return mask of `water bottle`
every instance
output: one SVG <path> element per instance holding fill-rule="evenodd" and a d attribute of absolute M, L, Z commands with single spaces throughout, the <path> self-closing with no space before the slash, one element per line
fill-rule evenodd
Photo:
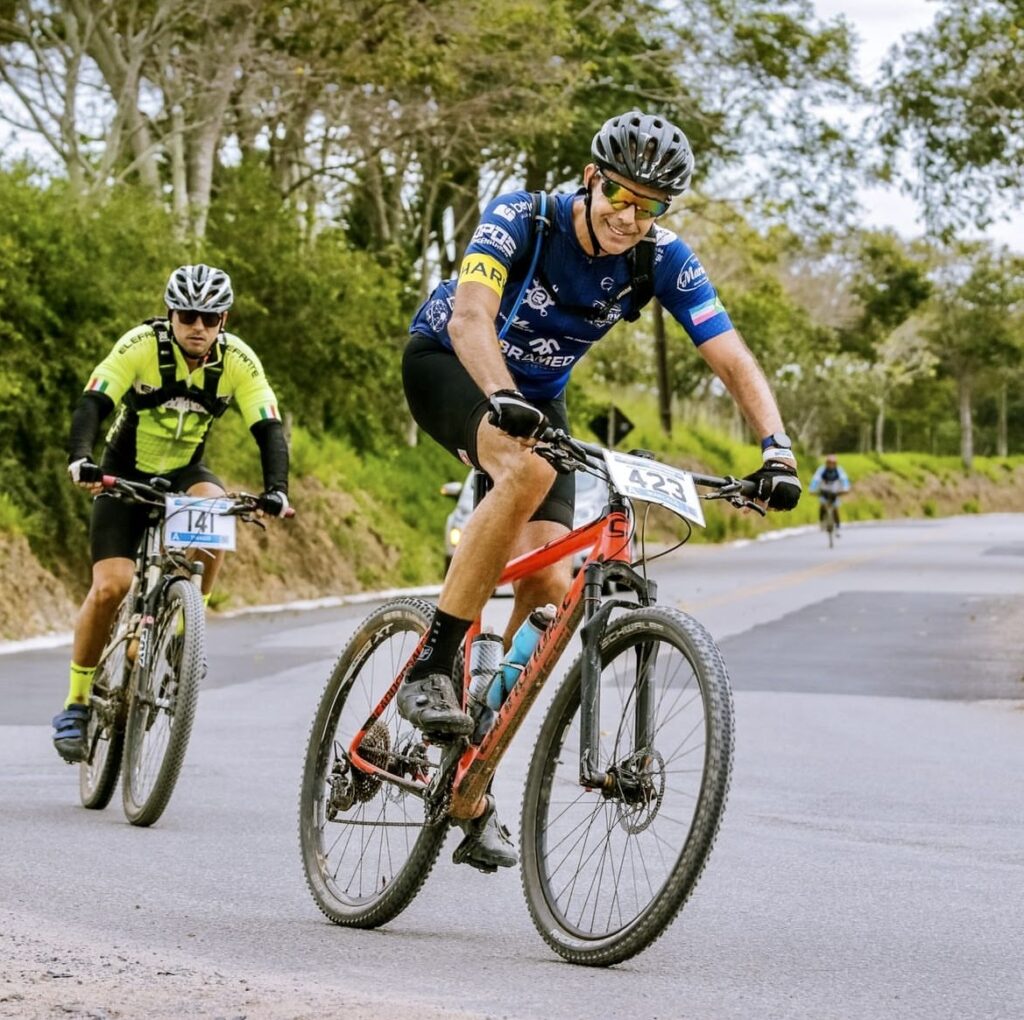
<path fill-rule="evenodd" d="M 556 607 L 550 603 L 534 610 L 521 625 L 512 639 L 512 643 L 487 693 L 487 704 L 494 712 L 499 709 L 511 690 L 539 642 L 541 636 L 553 620 L 556 612 Z"/>
<path fill-rule="evenodd" d="M 472 640 L 470 655 L 469 713 L 476 725 L 471 740 L 472 744 L 479 745 L 493 723 L 494 712 L 487 704 L 487 694 L 499 666 L 503 650 L 503 642 L 499 635 L 488 633 L 481 633 Z"/>

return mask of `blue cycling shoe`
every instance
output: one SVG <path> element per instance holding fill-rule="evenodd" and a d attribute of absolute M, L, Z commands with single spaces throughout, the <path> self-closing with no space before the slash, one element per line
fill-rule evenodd
<path fill-rule="evenodd" d="M 52 723 L 54 728 L 53 743 L 58 753 L 66 762 L 74 764 L 85 760 L 87 753 L 87 732 L 90 715 L 89 705 L 74 703 L 53 718 Z"/>

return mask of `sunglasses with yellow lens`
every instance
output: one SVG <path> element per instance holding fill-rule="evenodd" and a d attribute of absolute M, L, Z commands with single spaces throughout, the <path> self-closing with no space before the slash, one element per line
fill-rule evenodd
<path fill-rule="evenodd" d="M 670 208 L 670 202 L 641 196 L 619 183 L 610 179 L 599 173 L 602 194 L 614 210 L 620 211 L 631 205 L 635 207 L 635 216 L 639 219 L 650 219 L 663 215 Z"/>

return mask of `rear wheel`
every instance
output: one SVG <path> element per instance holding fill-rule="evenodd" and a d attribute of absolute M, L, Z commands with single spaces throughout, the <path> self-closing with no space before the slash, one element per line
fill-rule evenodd
<path fill-rule="evenodd" d="M 152 825 L 165 810 L 178 778 L 192 729 L 200 682 L 206 671 L 204 603 L 199 591 L 189 579 L 177 578 L 168 585 L 148 635 L 144 666 L 136 669 L 127 723 L 123 788 L 123 803 L 126 816 L 132 824 L 142 826 Z"/>
<path fill-rule="evenodd" d="M 708 632 L 695 620 L 672 609 L 648 607 L 632 611 L 609 626 L 600 642 L 600 740 L 595 768 L 608 777 L 603 790 L 584 789 L 579 783 L 581 661 L 577 660 L 553 699 L 533 752 L 522 811 L 522 880 L 530 913 L 541 935 L 556 952 L 573 963 L 604 966 L 620 962 L 640 952 L 661 935 L 685 903 L 700 876 L 718 829 L 728 789 L 733 749 L 733 711 L 728 677 L 719 652 Z"/>
<path fill-rule="evenodd" d="M 131 670 L 126 658 L 127 630 L 134 593 L 128 593 L 120 606 L 94 678 L 90 701 L 91 710 L 87 733 L 88 757 L 80 764 L 79 777 L 80 797 L 83 807 L 99 810 L 105 808 L 111 799 L 120 772 L 127 710 L 126 685 Z"/>
<path fill-rule="evenodd" d="M 308 887 L 319 909 L 336 924 L 366 928 L 379 927 L 399 914 L 417 894 L 437 858 L 447 832 L 446 817 L 430 818 L 424 800 L 356 767 L 349 759 L 349 748 L 414 651 L 432 619 L 434 606 L 418 599 L 399 599 L 378 608 L 360 625 L 341 654 L 323 692 L 310 732 L 301 786 L 299 817 L 300 848 Z M 417 730 L 399 716 L 393 699 L 366 731 L 359 748 L 362 758 L 395 774 L 427 782 L 437 775 L 441 751 L 426 744 Z"/>

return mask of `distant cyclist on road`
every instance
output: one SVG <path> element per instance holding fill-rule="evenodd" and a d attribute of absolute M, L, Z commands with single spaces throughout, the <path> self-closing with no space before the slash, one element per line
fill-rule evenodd
<path fill-rule="evenodd" d="M 453 662 L 471 621 L 481 612 L 507 559 L 565 535 L 573 523 L 574 481 L 531 453 L 533 438 L 546 423 L 568 429 L 565 390 L 573 366 L 620 318 L 634 319 L 645 298 L 656 297 L 679 322 L 732 395 L 761 442 L 762 465 L 749 477 L 759 483 L 761 498 L 773 509 L 792 510 L 801 494 L 795 459 L 772 392 L 757 362 L 739 336 L 697 256 L 681 239 L 655 222 L 688 187 L 695 161 L 684 133 L 664 118 L 633 111 L 607 120 L 594 137 L 581 188 L 575 194 L 553 196 L 553 222 L 535 275 L 525 282 L 535 243 L 532 194 L 521 190 L 499 196 L 486 208 L 462 261 L 458 280 L 441 283 L 416 313 L 403 363 L 405 392 L 416 423 L 450 452 L 488 474 L 494 486 L 471 517 L 454 555 L 423 652 L 400 687 L 397 697 L 400 715 L 437 739 L 470 734 L 474 723 L 461 708 L 452 685 Z M 455 859 L 488 868 L 516 864 L 516 855 L 489 796 L 484 814 L 469 824 Z M 569 559 L 519 582 L 505 645 L 533 607 L 562 601 L 571 579 Z M 524 282 L 529 286 L 504 339 L 498 339 Z M 648 289 L 639 280 L 649 266 Z"/>
<path fill-rule="evenodd" d="M 53 718 L 55 748 L 68 763 L 85 758 L 90 689 L 96 668 L 117 608 L 132 582 L 136 550 L 145 525 L 147 509 L 101 493 L 91 456 L 102 421 L 118 406 L 118 413 L 107 435 L 101 470 L 131 480 L 147 480 L 156 474 L 170 478 L 173 490 L 203 497 L 223 496 L 225 488 L 202 460 L 206 437 L 214 421 L 235 401 L 259 447 L 265 488 L 262 504 L 265 511 L 280 516 L 288 509 L 288 452 L 275 397 L 257 357 L 247 345 L 224 329 L 234 296 L 227 272 L 201 264 L 180 266 L 170 275 L 164 297 L 167 316 L 148 320 L 123 335 L 92 374 L 74 412 L 70 429 L 68 473 L 72 481 L 95 495 L 90 526 L 92 585 L 76 619 L 68 696 L 63 711 Z M 201 586 L 207 600 L 224 554 L 203 552 L 208 557 Z"/>
<path fill-rule="evenodd" d="M 833 502 L 835 529 L 837 536 L 840 530 L 840 495 L 848 493 L 851 488 L 848 476 L 844 469 L 838 465 L 836 454 L 828 454 L 824 463 L 817 468 L 808 487 L 810 492 L 819 494 L 819 520 L 823 525 L 828 502 Z"/>

